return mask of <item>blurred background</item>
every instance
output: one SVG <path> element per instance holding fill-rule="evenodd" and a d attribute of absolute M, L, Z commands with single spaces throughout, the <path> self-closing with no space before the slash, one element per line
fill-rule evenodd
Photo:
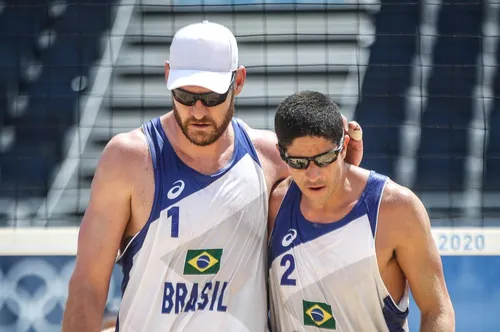
<path fill-rule="evenodd" d="M 365 152 L 362 166 L 380 172 L 415 191 L 429 211 L 435 238 L 443 258 L 445 275 L 456 311 L 458 331 L 500 331 L 500 179 L 500 0 L 373 0 L 359 1 L 141 0 L 0 0 L 0 331 L 59 331 L 69 278 L 73 269 L 78 227 L 88 202 L 90 185 L 101 151 L 113 135 L 136 128 L 148 120 L 170 111 L 172 102 L 164 83 L 163 64 L 169 57 L 169 45 L 175 32 L 184 25 L 207 19 L 231 28 L 239 43 L 240 64 L 248 68 L 247 84 L 236 102 L 236 115 L 255 128 L 272 129 L 276 106 L 289 94 L 306 89 L 327 93 L 337 102 L 348 119 L 355 119 L 363 126 Z M 116 267 L 108 297 L 107 314 L 112 315 L 119 309 L 121 273 Z M 410 328 L 418 332 L 419 312 L 413 301 L 410 312 Z"/>

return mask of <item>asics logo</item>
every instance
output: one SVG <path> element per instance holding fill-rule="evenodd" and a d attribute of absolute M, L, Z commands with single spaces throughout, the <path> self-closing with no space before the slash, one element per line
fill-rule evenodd
<path fill-rule="evenodd" d="M 290 229 L 288 233 L 283 237 L 282 242 L 282 246 L 284 247 L 288 247 L 294 241 L 297 236 L 297 231 L 294 229 Z"/>
<path fill-rule="evenodd" d="M 167 195 L 168 199 L 174 199 L 178 197 L 182 192 L 184 189 L 185 185 L 183 181 L 181 180 L 179 180 L 173 183 L 174 186 L 168 191 Z"/>

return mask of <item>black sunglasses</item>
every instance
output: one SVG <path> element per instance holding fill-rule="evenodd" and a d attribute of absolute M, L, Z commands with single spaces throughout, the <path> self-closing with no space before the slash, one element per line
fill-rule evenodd
<path fill-rule="evenodd" d="M 225 102 L 230 91 L 233 85 L 235 77 L 235 72 L 233 72 L 229 88 L 224 94 L 219 94 L 214 92 L 210 92 L 198 94 L 192 93 L 179 88 L 172 90 L 172 95 L 175 100 L 180 103 L 186 106 L 192 106 L 199 100 L 206 107 L 213 107 L 221 104 Z"/>
<path fill-rule="evenodd" d="M 279 148 L 281 157 L 290 167 L 295 169 L 304 170 L 308 168 L 311 161 L 315 163 L 319 167 L 325 167 L 331 164 L 336 161 L 339 155 L 343 148 L 343 137 L 341 141 L 337 148 L 311 157 L 298 157 L 288 156 L 287 154 L 281 146 Z"/>

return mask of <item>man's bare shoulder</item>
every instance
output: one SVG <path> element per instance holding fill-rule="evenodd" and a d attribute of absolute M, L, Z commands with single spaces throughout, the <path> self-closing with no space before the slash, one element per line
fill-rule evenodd
<path fill-rule="evenodd" d="M 419 200 L 417 196 L 408 188 L 397 183 L 390 179 L 388 179 L 383 192 L 381 204 L 384 206 L 390 207 L 392 209 L 403 209 L 408 208 L 418 200 Z"/>
<path fill-rule="evenodd" d="M 411 236 L 412 232 L 416 230 L 416 228 L 429 227 L 429 219 L 425 208 L 422 202 L 412 190 L 389 179 L 385 187 L 380 206 L 379 221 L 385 224 L 393 231 L 403 235 Z"/>
<path fill-rule="evenodd" d="M 105 168 L 106 170 L 121 173 L 126 173 L 127 170 L 131 171 L 138 168 L 137 167 L 147 161 L 149 156 L 148 148 L 145 136 L 141 129 L 138 128 L 131 131 L 115 135 L 107 144 L 101 156 L 98 168 Z"/>
<path fill-rule="evenodd" d="M 121 152 L 136 153 L 140 153 L 145 147 L 147 150 L 146 138 L 141 128 L 137 128 L 127 132 L 116 134 L 118 135 L 113 136 L 106 146 L 106 149 L 110 149 L 113 151 L 120 150 Z"/>
<path fill-rule="evenodd" d="M 131 131 L 118 134 L 111 138 L 111 139 L 106 146 L 105 151 L 109 150 L 118 154 L 123 154 L 122 158 L 128 158 L 136 156 L 141 155 L 148 151 L 147 141 L 144 133 L 141 128 L 137 128 Z"/>
<path fill-rule="evenodd" d="M 383 204 L 402 204 L 410 199 L 412 195 L 414 195 L 410 189 L 406 187 L 399 184 L 391 179 L 388 179 L 383 192 L 382 201 Z"/>

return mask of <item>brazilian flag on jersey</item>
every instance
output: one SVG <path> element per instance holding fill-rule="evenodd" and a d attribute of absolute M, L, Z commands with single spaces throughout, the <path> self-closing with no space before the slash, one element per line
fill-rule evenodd
<path fill-rule="evenodd" d="M 206 275 L 215 274 L 220 270 L 220 265 L 223 249 L 196 249 L 192 250 L 188 250 L 186 255 L 184 269 L 184 275 Z"/>
<path fill-rule="evenodd" d="M 306 326 L 314 326 L 323 329 L 336 330 L 336 322 L 332 312 L 331 306 L 325 303 L 315 302 L 310 302 L 303 300 L 304 324 Z"/>

